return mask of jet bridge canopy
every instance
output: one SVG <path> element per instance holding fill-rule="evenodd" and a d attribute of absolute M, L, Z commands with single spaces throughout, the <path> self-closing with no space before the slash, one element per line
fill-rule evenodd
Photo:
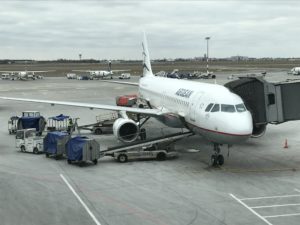
<path fill-rule="evenodd" d="M 271 83 L 267 81 L 261 77 L 240 77 L 239 79 L 227 83 L 225 86 L 238 95 L 243 99 L 247 107 L 252 114 L 253 120 L 254 125 L 258 125 L 262 124 L 273 123 L 277 124 L 293 120 L 300 120 L 300 80 L 287 80 L 282 82 L 276 83 Z"/>

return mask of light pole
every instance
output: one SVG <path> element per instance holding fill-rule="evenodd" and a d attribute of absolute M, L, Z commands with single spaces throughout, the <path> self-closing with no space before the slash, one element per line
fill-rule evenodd
<path fill-rule="evenodd" d="M 207 42 L 207 53 L 206 57 L 207 65 L 207 76 L 209 73 L 209 63 L 208 65 L 209 61 L 209 43 L 210 37 L 207 37 L 205 38 Z"/>

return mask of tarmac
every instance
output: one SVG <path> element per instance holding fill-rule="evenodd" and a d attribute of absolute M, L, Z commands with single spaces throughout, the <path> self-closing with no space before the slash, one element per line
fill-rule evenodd
<path fill-rule="evenodd" d="M 68 164 L 66 160 L 57 160 L 46 158 L 44 154 L 36 155 L 29 153 L 22 153 L 16 149 L 14 136 L 8 134 L 7 123 L 9 116 L 20 115 L 23 110 L 38 110 L 45 118 L 63 113 L 75 117 L 79 117 L 79 125 L 94 122 L 97 115 L 108 112 L 73 107 L 55 106 L 43 104 L 8 101 L 0 100 L 0 211 L 1 225 L 59 225 L 63 224 L 78 225 L 184 225 L 200 224 L 205 225 L 264 225 L 298 225 L 300 216 L 300 158 L 299 121 L 288 122 L 280 125 L 268 125 L 266 135 L 257 139 L 250 139 L 245 143 L 228 148 L 223 145 L 222 152 L 225 157 L 225 165 L 217 169 L 209 165 L 213 146 L 200 136 L 194 136 L 180 141 L 175 145 L 179 153 L 179 158 L 164 161 L 148 160 L 138 160 L 120 164 L 110 157 L 101 158 L 96 166 L 92 164 L 84 167 Z M 137 93 L 136 87 L 124 85 L 105 83 L 98 80 L 88 81 L 68 80 L 63 77 L 44 78 L 44 80 L 26 81 L 0 81 L 0 96 L 97 103 L 115 104 L 115 96 L 119 95 Z M 154 137 L 161 134 L 177 132 L 177 129 L 167 128 L 152 118 L 146 125 L 148 137 Z M 83 134 L 96 138 L 102 148 L 122 144 L 111 135 L 94 135 L 87 132 Z M 268 80 L 280 81 L 287 78 L 287 74 L 275 73 L 266 76 Z M 226 76 L 217 79 L 217 83 L 224 83 L 228 81 Z M 286 139 L 289 148 L 283 148 Z M 214 82 L 212 79 L 204 82 Z M 137 81 L 137 77 L 130 80 Z"/>

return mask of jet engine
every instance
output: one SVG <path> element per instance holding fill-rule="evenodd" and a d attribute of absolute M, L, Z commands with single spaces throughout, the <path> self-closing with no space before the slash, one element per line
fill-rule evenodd
<path fill-rule="evenodd" d="M 135 141 L 139 135 L 140 131 L 138 126 L 137 123 L 130 119 L 120 118 L 116 120 L 113 125 L 113 132 L 116 137 L 120 140 L 127 143 Z"/>
<path fill-rule="evenodd" d="M 253 128 L 252 135 L 253 138 L 258 138 L 264 135 L 265 133 L 267 124 L 263 124 L 257 125 L 253 124 Z"/>

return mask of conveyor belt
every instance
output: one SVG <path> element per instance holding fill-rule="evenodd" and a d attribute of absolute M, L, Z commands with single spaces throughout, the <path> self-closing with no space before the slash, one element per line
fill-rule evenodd
<path fill-rule="evenodd" d="M 110 154 L 115 152 L 124 151 L 131 149 L 145 146 L 169 141 L 173 141 L 190 136 L 194 135 L 194 133 L 192 132 L 178 132 L 180 133 L 176 133 L 168 135 L 161 137 L 150 139 L 143 141 L 126 144 L 119 146 L 110 147 L 106 150 L 101 151 L 100 153 L 105 155 L 106 154 Z"/>

